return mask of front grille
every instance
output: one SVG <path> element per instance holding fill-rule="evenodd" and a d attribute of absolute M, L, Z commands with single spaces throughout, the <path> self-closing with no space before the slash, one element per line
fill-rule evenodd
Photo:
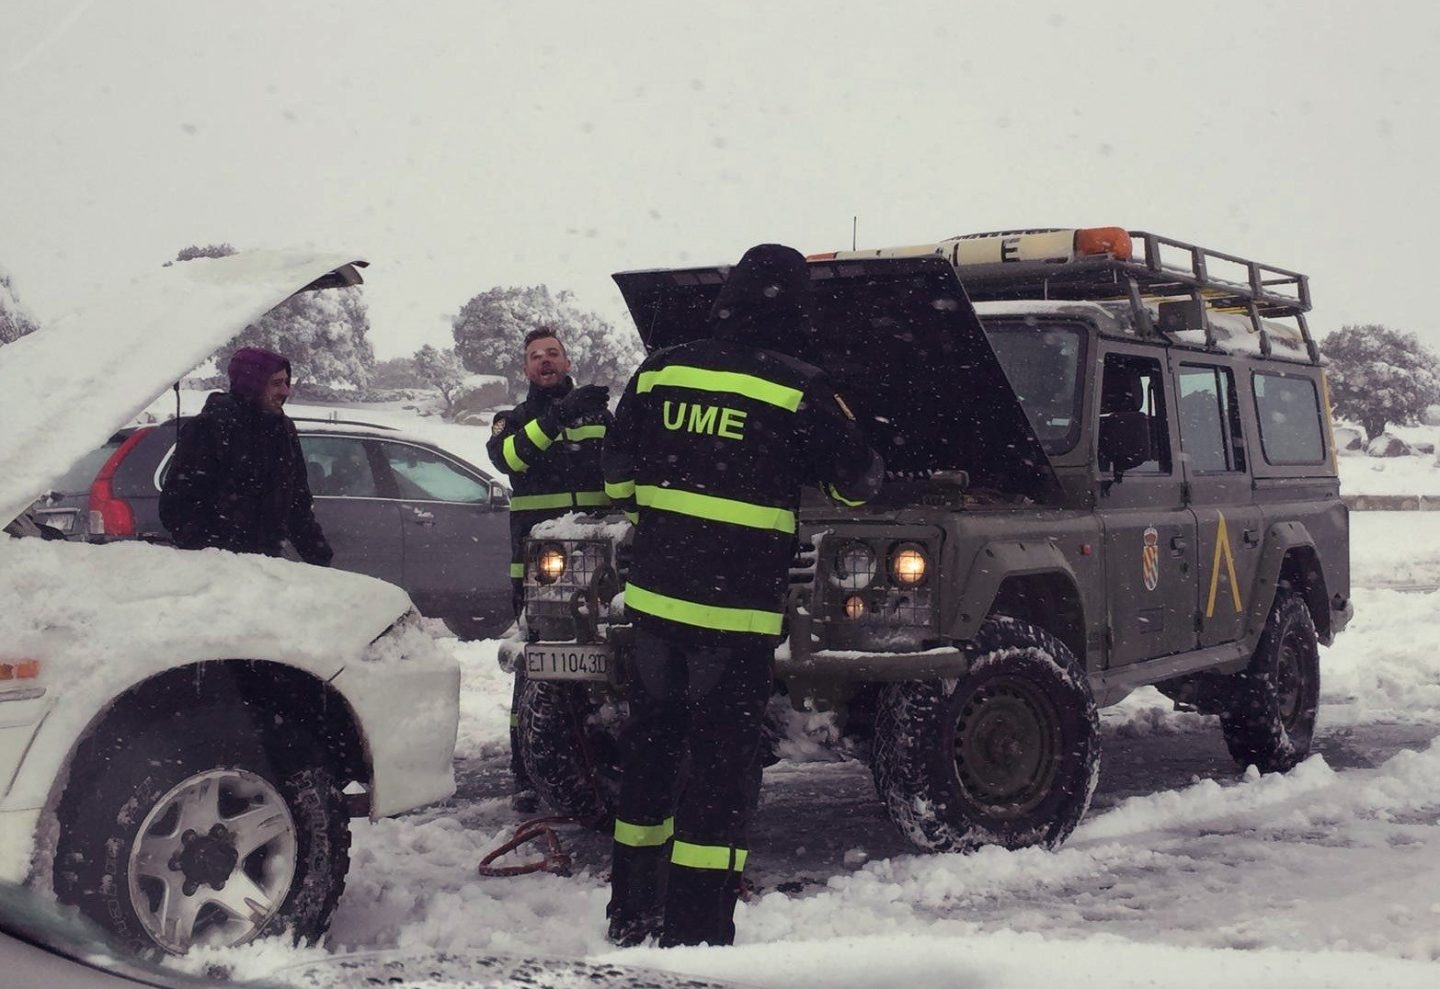
<path fill-rule="evenodd" d="M 823 597 L 819 614 L 833 635 L 849 642 L 881 630 L 928 630 L 935 625 L 939 596 L 938 555 L 933 544 L 913 539 L 897 539 L 893 536 L 856 536 L 832 531 L 826 537 L 823 548 L 818 554 L 818 571 L 822 577 Z M 904 586 L 890 573 L 888 560 L 893 550 L 908 546 L 923 549 L 929 569 L 920 586 Z M 838 573 L 839 557 L 856 544 L 869 548 L 873 562 L 873 577 L 862 587 L 854 586 L 853 577 L 843 579 Z"/>
<path fill-rule="evenodd" d="M 532 639 L 552 641 L 575 639 L 588 642 L 593 636 L 595 623 L 607 621 L 610 601 L 620 586 L 612 562 L 612 546 L 605 540 L 527 539 L 525 545 L 525 574 L 524 583 L 527 621 Z M 556 549 L 565 557 L 565 569 L 556 581 L 543 583 L 539 578 L 539 563 L 541 555 Z"/>
<path fill-rule="evenodd" d="M 791 588 L 813 586 L 819 557 L 817 542 L 813 535 L 802 535 L 797 542 L 795 553 L 789 566 L 788 581 Z"/>

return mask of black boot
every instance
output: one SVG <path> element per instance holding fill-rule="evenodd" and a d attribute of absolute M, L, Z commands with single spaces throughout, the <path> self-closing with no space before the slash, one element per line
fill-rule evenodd
<path fill-rule="evenodd" d="M 663 947 L 707 944 L 717 946 L 733 944 L 735 932 L 733 916 L 741 885 L 741 873 L 729 870 L 697 869 L 671 863 L 665 904 L 664 927 L 659 943 Z"/>
<path fill-rule="evenodd" d="M 607 940 L 620 947 L 636 946 L 661 933 L 670 847 L 669 842 L 657 846 L 633 847 L 616 842 L 613 847 L 611 883 L 612 895 L 606 911 L 609 919 Z"/>

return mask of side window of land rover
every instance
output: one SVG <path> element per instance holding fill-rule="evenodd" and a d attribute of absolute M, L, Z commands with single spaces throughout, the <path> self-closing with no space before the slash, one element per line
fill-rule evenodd
<path fill-rule="evenodd" d="M 1179 386 L 1179 414 L 1183 449 L 1193 471 L 1199 474 L 1245 470 L 1244 451 L 1236 405 L 1234 380 L 1230 369 L 1218 366 L 1185 364 L 1181 366 Z"/>
<path fill-rule="evenodd" d="M 1321 464 L 1325 458 L 1323 431 L 1318 392 L 1314 382 L 1310 378 L 1262 372 L 1255 372 L 1252 379 L 1262 447 L 1266 461 L 1274 465 Z"/>
<path fill-rule="evenodd" d="M 1105 358 L 1100 400 L 1100 416 L 1102 420 L 1111 417 L 1137 419 L 1145 424 L 1149 439 L 1150 458 L 1128 471 L 1133 474 L 1168 474 L 1172 469 L 1166 413 L 1162 367 L 1158 360 L 1129 354 L 1111 354 Z M 1101 455 L 1101 470 L 1108 470 L 1110 466 L 1102 448 Z"/>

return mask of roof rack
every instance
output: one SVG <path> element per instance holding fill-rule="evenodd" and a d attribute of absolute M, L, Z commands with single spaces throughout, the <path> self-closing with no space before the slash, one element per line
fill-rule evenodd
<path fill-rule="evenodd" d="M 1202 329 L 1206 348 L 1217 347 L 1217 338 L 1209 313 L 1234 313 L 1248 318 L 1263 356 L 1272 355 L 1272 339 L 1263 322 L 1267 319 L 1293 319 L 1310 362 L 1319 364 L 1319 353 L 1304 316 L 1312 308 L 1307 275 L 1147 232 L 1112 228 L 1073 229 L 1046 228 L 961 235 L 932 245 L 871 251 L 853 251 L 811 256 L 813 260 L 939 254 L 952 262 L 972 302 L 1039 298 L 1060 301 L 1128 301 L 1136 330 L 1144 338 L 1158 335 L 1148 303 L 1156 305 L 1161 330 Z"/>

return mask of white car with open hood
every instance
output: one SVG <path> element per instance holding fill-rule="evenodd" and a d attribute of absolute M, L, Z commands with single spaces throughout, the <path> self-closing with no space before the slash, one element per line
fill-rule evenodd
<path fill-rule="evenodd" d="M 373 578 L 269 558 L 132 543 L 99 545 L 0 536 L 0 879 L 49 888 L 136 949 L 182 952 L 194 943 L 230 945 L 280 931 L 312 941 L 325 931 L 348 870 L 349 817 L 391 815 L 450 796 L 458 710 L 459 665 L 431 636 L 403 590 Z M 0 350 L 0 521 L 14 518 L 65 469 L 255 319 L 297 292 L 359 284 L 361 263 L 348 256 L 259 252 L 179 263 L 126 283 L 120 291 Z"/>

